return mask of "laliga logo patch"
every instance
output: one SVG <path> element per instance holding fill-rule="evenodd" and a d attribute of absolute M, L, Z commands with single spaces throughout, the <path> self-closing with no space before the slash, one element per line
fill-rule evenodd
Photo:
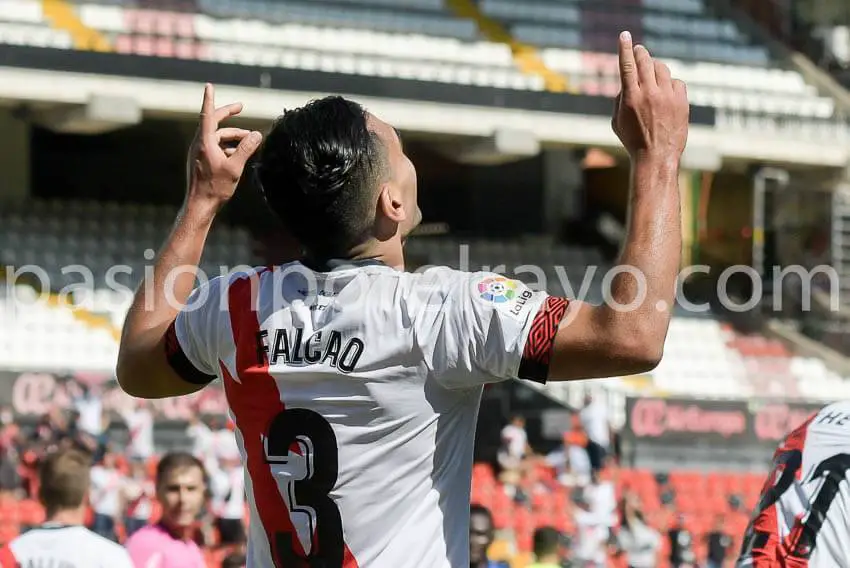
<path fill-rule="evenodd" d="M 478 290 L 482 299 L 499 304 L 508 302 L 516 297 L 516 283 L 504 277 L 490 277 L 481 281 L 478 285 Z"/>

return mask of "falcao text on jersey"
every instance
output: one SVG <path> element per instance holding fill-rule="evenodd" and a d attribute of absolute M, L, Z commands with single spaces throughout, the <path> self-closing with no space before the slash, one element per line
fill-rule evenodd
<path fill-rule="evenodd" d="M 264 364 L 267 356 L 269 365 L 282 364 L 300 366 L 305 365 L 328 364 L 344 373 L 353 372 L 364 350 L 364 341 L 354 336 L 343 342 L 342 333 L 336 330 L 318 331 L 305 338 L 303 328 L 260 330 L 257 334 L 257 350 L 258 364 Z"/>

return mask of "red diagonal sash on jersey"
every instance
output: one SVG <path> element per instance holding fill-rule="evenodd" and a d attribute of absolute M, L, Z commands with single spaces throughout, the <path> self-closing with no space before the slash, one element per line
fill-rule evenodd
<path fill-rule="evenodd" d="M 252 278 L 241 278 L 234 281 L 228 290 L 231 325 L 236 351 L 236 368 L 240 381 L 235 381 L 225 365 L 221 364 L 223 380 L 227 399 L 235 417 L 236 423 L 242 434 L 247 458 L 246 467 L 251 479 L 256 507 L 270 546 L 272 557 L 277 564 L 275 550 L 278 534 L 291 534 L 293 549 L 302 557 L 305 552 L 292 523 L 287 505 L 279 490 L 266 458 L 263 439 L 273 418 L 285 410 L 275 379 L 268 372 L 269 365 L 267 355 L 262 354 L 263 364 L 257 364 L 259 359 L 256 344 L 259 331 L 259 322 L 252 294 Z M 358 568 L 357 562 L 346 545 L 344 549 L 344 568 Z M 298 568 L 281 566 L 277 568 Z"/>
<path fill-rule="evenodd" d="M 751 552 L 752 558 L 752 567 L 757 568 L 804 568 L 809 565 L 807 559 L 796 558 L 788 553 L 793 549 L 792 543 L 796 543 L 799 539 L 801 527 L 799 517 L 787 538 L 781 540 L 779 536 L 778 502 L 774 502 L 757 516 L 753 521 L 753 531 L 768 536 L 761 546 L 753 547 Z M 808 420 L 791 433 L 777 450 L 775 455 L 790 451 L 803 451 L 809 426 L 816 415 L 812 415 Z M 773 471 L 765 484 L 762 494 L 771 489 L 776 481 L 773 477 L 779 472 Z M 796 471 L 795 478 L 800 479 L 802 467 Z"/>

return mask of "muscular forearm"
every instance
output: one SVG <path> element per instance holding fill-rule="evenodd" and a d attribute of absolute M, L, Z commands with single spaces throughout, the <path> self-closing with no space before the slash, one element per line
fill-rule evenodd
<path fill-rule="evenodd" d="M 633 164 L 627 232 L 627 238 L 617 264 L 631 268 L 639 277 L 624 272 L 612 279 L 611 296 L 614 304 L 607 316 L 616 322 L 616 328 L 624 333 L 633 334 L 660 351 L 667 333 L 672 308 L 675 298 L 676 283 L 681 257 L 681 222 L 678 178 L 679 172 L 678 164 L 674 161 L 639 158 Z M 631 305 L 634 309 L 624 310 L 616 306 Z"/>
<path fill-rule="evenodd" d="M 131 392 L 148 392 L 156 389 L 154 385 L 136 385 L 137 381 L 152 380 L 152 374 L 143 373 L 143 367 L 149 362 L 149 353 L 164 347 L 163 340 L 166 331 L 188 299 L 192 291 L 195 279 L 194 271 L 200 260 L 205 242 L 216 212 L 215 206 L 195 203 L 182 207 L 171 233 L 163 245 L 154 265 L 152 275 L 147 275 L 137 290 L 124 323 L 118 362 L 118 380 L 125 389 Z"/>

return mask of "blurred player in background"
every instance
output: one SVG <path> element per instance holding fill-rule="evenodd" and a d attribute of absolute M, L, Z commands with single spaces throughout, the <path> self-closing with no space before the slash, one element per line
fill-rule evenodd
<path fill-rule="evenodd" d="M 737 566 L 759 568 L 777 567 L 820 568 L 850 566 L 850 454 L 850 403 L 840 402 L 826 406 L 788 435 L 775 452 L 772 468 L 744 539 Z"/>
<path fill-rule="evenodd" d="M 46 566 L 60 566 L 70 568 L 132 568 L 133 564 L 125 549 L 119 545 L 90 531 L 84 526 L 90 486 L 90 458 L 76 449 L 59 450 L 47 455 L 41 462 L 39 473 L 39 498 L 46 511 L 46 521 L 16 538 L 0 551 L 0 565 L 4 568 Z"/>
<path fill-rule="evenodd" d="M 555 529 L 551 527 L 541 527 L 535 530 L 533 537 L 533 550 L 535 561 L 529 568 L 562 568 L 561 547 L 562 542 L 560 533 Z"/>
<path fill-rule="evenodd" d="M 611 296 L 616 305 L 594 306 L 529 290 L 524 284 L 489 273 L 470 274 L 442 267 L 415 274 L 404 272 L 403 242 L 420 221 L 415 170 L 395 129 L 351 101 L 331 96 L 283 114 L 268 133 L 255 171 L 267 201 L 305 250 L 303 261 L 215 278 L 193 291 L 194 275 L 177 267 L 197 267 L 214 217 L 232 196 L 250 156 L 260 147 L 261 134 L 218 125 L 241 110 L 241 103 L 215 108 L 212 85 L 206 87 L 199 129 L 190 154 L 188 191 L 172 233 L 159 252 L 151 281 L 141 283 L 125 321 L 117 370 L 118 381 L 129 394 L 147 399 L 191 394 L 217 378 L 222 378 L 249 480 L 246 484 L 251 513 L 248 566 L 409 567 L 449 568 L 469 564 L 469 503 L 475 426 L 483 385 L 514 378 L 543 382 L 636 374 L 653 368 L 659 362 L 669 324 L 681 252 L 679 163 L 688 135 L 689 108 L 685 86 L 626 33 L 620 39 L 621 92 L 612 123 L 632 160 L 629 231 L 620 260 L 643 274 L 643 281 L 624 273 L 613 279 Z M 640 295 L 644 302 L 623 310 Z"/>
<path fill-rule="evenodd" d="M 207 476 L 202 463 L 189 453 L 171 453 L 163 456 L 158 463 L 156 475 L 156 496 L 162 507 L 162 515 L 158 523 L 138 529 L 127 541 L 126 546 L 137 568 L 206 568 L 203 555 L 195 539 L 199 531 L 199 520 L 208 496 Z"/>
<path fill-rule="evenodd" d="M 493 518 L 489 509 L 479 505 L 472 505 L 470 509 L 469 536 L 469 568 L 508 568 L 509 565 L 505 562 L 488 560 L 488 550 L 494 539 L 495 531 Z"/>

